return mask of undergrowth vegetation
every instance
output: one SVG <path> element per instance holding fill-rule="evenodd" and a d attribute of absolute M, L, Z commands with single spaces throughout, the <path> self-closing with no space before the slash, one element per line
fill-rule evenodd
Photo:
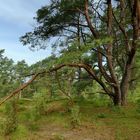
<path fill-rule="evenodd" d="M 18 126 L 18 121 L 17 110 L 18 108 L 17 103 L 17 99 L 14 98 L 14 99 L 10 101 L 7 103 L 6 103 L 4 111 L 5 118 L 4 119 L 2 122 L 1 127 L 1 133 L 6 136 L 7 135 L 8 135 L 13 132 L 16 131 L 16 130 Z"/>
<path fill-rule="evenodd" d="M 110 104 L 108 99 L 104 99 L 101 104 L 98 103 L 100 99 L 106 97 L 100 97 L 93 99 L 88 98 L 79 100 L 77 98 L 73 99 L 74 105 L 69 104 L 69 100 L 67 99 L 61 100 L 63 99 L 52 100 L 50 101 L 48 97 L 42 94 L 36 94 L 32 100 L 21 99 L 17 100 L 13 100 L 4 105 L 0 107 L 1 121 L 2 122 L 0 126 L 1 135 L 0 139 L 10 138 L 12 140 L 16 140 L 21 139 L 22 140 L 38 139 L 45 140 L 46 138 L 49 140 L 69 140 L 74 139 L 74 135 L 75 131 L 80 133 L 78 138 L 82 140 L 87 137 L 94 137 L 95 133 L 98 133 L 98 137 L 106 140 L 112 137 L 112 140 L 126 140 L 124 139 L 130 140 L 132 139 L 137 140 L 140 136 L 139 120 L 140 118 L 140 105 L 133 102 L 129 101 L 129 105 L 124 107 L 116 107 Z M 108 131 L 106 135 L 102 136 L 105 132 L 106 129 Z M 86 134 L 82 131 L 88 132 Z M 111 132 L 113 135 L 109 136 Z M 5 119 L 2 117 L 5 116 Z M 93 133 L 89 133 L 90 131 Z"/>

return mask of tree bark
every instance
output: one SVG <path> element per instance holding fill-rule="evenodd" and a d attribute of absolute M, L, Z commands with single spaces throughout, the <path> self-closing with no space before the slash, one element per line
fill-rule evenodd
<path fill-rule="evenodd" d="M 132 69 L 133 64 L 134 56 L 132 56 L 132 59 L 130 63 L 128 62 L 126 65 L 125 71 L 122 79 L 121 85 L 120 89 L 121 87 L 121 105 L 126 105 L 127 103 L 127 99 L 126 98 L 128 94 L 131 77 Z"/>

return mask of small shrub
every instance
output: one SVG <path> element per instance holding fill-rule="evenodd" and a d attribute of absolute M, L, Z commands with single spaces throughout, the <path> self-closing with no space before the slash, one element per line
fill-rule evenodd
<path fill-rule="evenodd" d="M 103 113 L 101 113 L 96 116 L 99 118 L 107 118 L 107 115 Z"/>
<path fill-rule="evenodd" d="M 37 116 L 41 115 L 45 115 L 46 113 L 47 105 L 48 97 L 47 93 L 36 93 L 33 98 L 34 102 L 34 114 L 35 112 Z"/>
<path fill-rule="evenodd" d="M 14 99 L 12 100 L 6 104 L 5 108 L 5 112 L 6 118 L 4 122 L 3 123 L 3 133 L 4 135 L 8 135 L 16 130 L 18 125 L 17 116 L 17 103 L 16 99 Z"/>
<path fill-rule="evenodd" d="M 41 117 L 42 113 L 41 115 L 40 113 L 37 109 L 36 106 L 34 109 L 33 107 L 29 114 L 29 120 L 32 121 L 38 121 Z"/>
<path fill-rule="evenodd" d="M 80 117 L 79 119 L 80 115 L 80 110 L 79 106 L 75 105 L 70 109 L 71 113 L 71 124 L 74 129 L 77 125 L 80 125 Z"/>
<path fill-rule="evenodd" d="M 27 140 L 29 136 L 29 132 L 27 127 L 26 129 L 26 126 L 22 125 L 18 125 L 18 126 L 15 132 L 11 134 L 13 135 L 10 135 L 10 140 L 18 140 L 22 139 L 23 140 Z"/>

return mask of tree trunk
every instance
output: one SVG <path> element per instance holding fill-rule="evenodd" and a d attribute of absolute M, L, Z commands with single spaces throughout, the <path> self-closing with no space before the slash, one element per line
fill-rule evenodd
<path fill-rule="evenodd" d="M 128 49 L 128 58 L 126 64 L 124 73 L 122 79 L 120 89 L 121 87 L 121 103 L 122 105 L 126 105 L 126 98 L 128 93 L 130 81 L 131 81 L 131 77 L 132 69 L 134 62 L 134 60 L 136 52 L 138 46 L 137 41 L 139 40 L 140 34 L 140 27 L 139 29 L 140 25 L 140 1 L 138 0 L 134 0 L 132 12 L 132 18 L 133 34 L 133 39 L 131 49 Z"/>
<path fill-rule="evenodd" d="M 117 96 L 115 96 L 112 98 L 114 106 L 120 106 L 121 105 L 121 101 L 119 97 Z"/>
<path fill-rule="evenodd" d="M 121 104 L 121 91 L 119 86 L 118 86 L 114 88 L 114 95 L 112 99 L 115 106 L 120 106 Z"/>
<path fill-rule="evenodd" d="M 122 105 L 126 105 L 127 104 L 126 100 L 127 101 L 126 99 L 129 91 L 129 87 L 130 83 L 132 70 L 134 59 L 135 53 L 134 53 L 130 60 L 132 61 L 128 61 L 126 65 L 124 74 L 122 80 L 120 87 L 121 89 L 121 103 Z"/>

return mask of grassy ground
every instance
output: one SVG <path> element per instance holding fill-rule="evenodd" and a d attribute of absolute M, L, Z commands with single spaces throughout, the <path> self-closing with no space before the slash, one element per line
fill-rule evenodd
<path fill-rule="evenodd" d="M 48 112 L 44 115 L 40 116 L 35 119 L 32 110 L 32 101 L 23 101 L 19 103 L 18 114 L 18 127 L 16 131 L 7 136 L 3 136 L 1 133 L 0 140 L 34 140 L 140 140 L 140 114 L 136 105 L 131 103 L 127 106 L 122 108 L 110 106 L 106 104 L 100 104 L 96 102 L 90 101 L 77 101 L 75 104 L 79 106 L 80 110 L 79 119 L 81 123 L 74 128 L 71 122 L 71 114 L 68 108 L 66 101 L 56 101 L 52 103 L 49 103 Z M 0 106 L 0 118 L 2 119 L 4 116 L 4 106 Z"/>

